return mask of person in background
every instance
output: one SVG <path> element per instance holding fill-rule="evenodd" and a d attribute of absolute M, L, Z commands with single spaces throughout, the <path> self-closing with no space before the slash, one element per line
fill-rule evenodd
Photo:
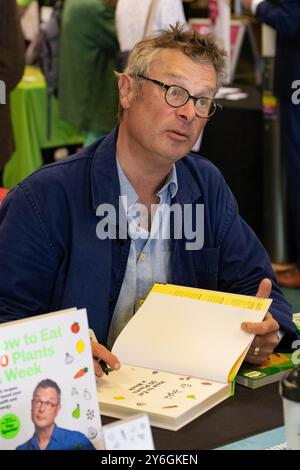
<path fill-rule="evenodd" d="M 292 86 L 293 82 L 300 79 L 300 0 L 242 0 L 242 5 L 254 14 L 258 20 L 267 24 L 277 31 L 274 83 L 274 93 L 279 99 L 281 122 L 281 136 L 283 156 L 286 167 L 288 197 L 290 212 L 292 218 L 291 223 L 292 231 L 296 253 L 296 263 L 294 267 L 285 271 L 277 273 L 277 279 L 280 285 L 287 287 L 300 287 L 300 131 L 300 104 L 294 103 L 291 96 L 295 90 Z"/>
<path fill-rule="evenodd" d="M 152 0 L 118 0 L 116 11 L 116 17 L 117 33 L 121 51 L 130 51 L 136 43 L 143 39 L 144 32 L 148 14 Z M 157 0 L 152 30 L 155 33 L 167 28 L 171 25 L 175 25 L 177 22 L 182 23 L 186 23 L 182 2 L 181 0 Z"/>
<path fill-rule="evenodd" d="M 91 341 L 96 375 L 102 374 L 98 359 L 103 359 L 112 370 L 120 367 L 119 361 L 109 350 L 119 333 L 141 305 L 155 282 L 173 284 L 264 297 L 273 297 L 270 309 L 262 322 L 241 324 L 243 331 L 256 335 L 246 357 L 247 361 L 257 364 L 265 361 L 279 343 L 288 345 L 295 337 L 296 328 L 292 321 L 291 309 L 278 287 L 267 254 L 255 234 L 240 216 L 235 199 L 217 168 L 206 159 L 189 153 L 202 129 L 218 108 L 214 98 L 226 72 L 225 53 L 211 36 L 204 36 L 176 25 L 156 37 L 139 42 L 131 52 L 127 68 L 119 76 L 119 126 L 107 136 L 65 160 L 42 168 L 22 182 L 9 193 L 0 208 L 0 323 L 75 306 L 87 308 L 89 324 L 100 344 Z"/>
<path fill-rule="evenodd" d="M 110 132 L 116 123 L 117 107 L 118 100 L 116 82 L 113 77 L 113 72 L 116 68 L 115 56 L 118 49 L 118 43 L 115 30 L 115 0 L 65 0 L 62 21 L 59 65 L 59 86 L 58 90 L 59 108 L 61 117 L 72 124 L 85 135 L 85 145 Z"/>
<path fill-rule="evenodd" d="M 27 9 L 33 2 L 33 0 L 16 0 L 18 6 L 19 14 L 22 17 L 25 13 Z"/>
<path fill-rule="evenodd" d="M 24 41 L 21 30 L 16 0 L 0 0 L 0 93 L 0 187 L 2 184 L 2 178 L 4 165 L 10 158 L 14 151 L 14 143 L 13 132 L 10 113 L 9 95 L 21 79 L 24 71 L 25 61 L 25 50 Z"/>
<path fill-rule="evenodd" d="M 15 450 L 95 450 L 94 446 L 84 434 L 80 432 L 61 428 L 56 425 L 55 420 L 61 408 L 61 391 L 57 383 L 50 379 L 45 379 L 38 383 L 34 390 L 31 405 L 31 418 L 35 428 L 33 436 L 23 444 L 19 445 Z"/>

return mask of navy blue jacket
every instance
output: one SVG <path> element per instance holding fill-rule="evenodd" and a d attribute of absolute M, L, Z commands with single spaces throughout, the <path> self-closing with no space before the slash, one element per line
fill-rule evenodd
<path fill-rule="evenodd" d="M 116 162 L 115 150 L 116 130 L 107 137 L 63 161 L 43 167 L 21 183 L 9 193 L 2 205 L 0 215 L 0 322 L 7 321 L 74 306 L 87 308 L 90 327 L 94 329 L 99 341 L 105 344 L 111 319 L 124 276 L 131 239 L 99 240 L 96 235 L 96 226 L 99 220 L 95 212 L 100 203 L 109 203 L 117 207 L 120 190 Z M 273 280 L 272 303 L 271 311 L 280 324 L 282 329 L 290 333 L 295 331 L 291 318 L 291 311 L 276 284 L 266 252 L 252 230 L 240 217 L 235 200 L 219 171 L 207 160 L 198 156 L 188 155 L 176 163 L 178 186 L 175 202 L 181 204 L 205 204 L 204 247 L 197 251 L 187 251 L 185 247 L 186 239 L 172 241 L 171 272 L 171 283 L 251 295 L 255 295 L 261 278 L 268 277 Z"/>
<path fill-rule="evenodd" d="M 258 5 L 256 12 L 256 17 L 261 21 L 276 29 L 277 33 L 276 55 L 275 64 L 274 89 L 275 93 L 279 96 L 286 97 L 290 97 L 293 91 L 291 88 L 292 81 L 300 79 L 300 0 L 278 0 L 275 2 L 271 0 L 265 0 Z"/>

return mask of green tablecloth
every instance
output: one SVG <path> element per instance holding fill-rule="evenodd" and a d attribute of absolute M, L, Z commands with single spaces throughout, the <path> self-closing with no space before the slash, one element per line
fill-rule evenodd
<path fill-rule="evenodd" d="M 59 118 L 58 113 L 58 104 L 56 98 L 52 97 L 51 108 L 51 139 L 47 140 L 47 101 L 46 88 L 44 78 L 40 70 L 33 67 L 27 67 L 22 80 L 17 87 L 11 94 L 11 110 L 16 146 L 16 150 L 11 159 L 4 168 L 3 183 L 4 188 L 10 188 L 26 177 L 42 165 L 42 149 L 83 143 L 84 138 L 76 129 Z"/>

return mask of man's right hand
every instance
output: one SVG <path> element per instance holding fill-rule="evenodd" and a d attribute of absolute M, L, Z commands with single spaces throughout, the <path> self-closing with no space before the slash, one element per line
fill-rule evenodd
<path fill-rule="evenodd" d="M 99 360 L 103 360 L 111 369 L 115 370 L 119 370 L 121 366 L 121 365 L 117 357 L 110 352 L 106 347 L 101 344 L 94 341 L 91 341 L 92 355 L 93 353 L 94 363 L 94 367 L 95 373 L 97 377 L 101 377 L 104 373 L 99 363 Z"/>

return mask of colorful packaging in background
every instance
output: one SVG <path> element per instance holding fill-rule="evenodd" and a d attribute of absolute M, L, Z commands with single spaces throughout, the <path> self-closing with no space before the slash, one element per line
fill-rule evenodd
<path fill-rule="evenodd" d="M 293 321 L 295 324 L 299 332 L 300 332 L 300 313 L 294 313 L 293 316 Z"/>

